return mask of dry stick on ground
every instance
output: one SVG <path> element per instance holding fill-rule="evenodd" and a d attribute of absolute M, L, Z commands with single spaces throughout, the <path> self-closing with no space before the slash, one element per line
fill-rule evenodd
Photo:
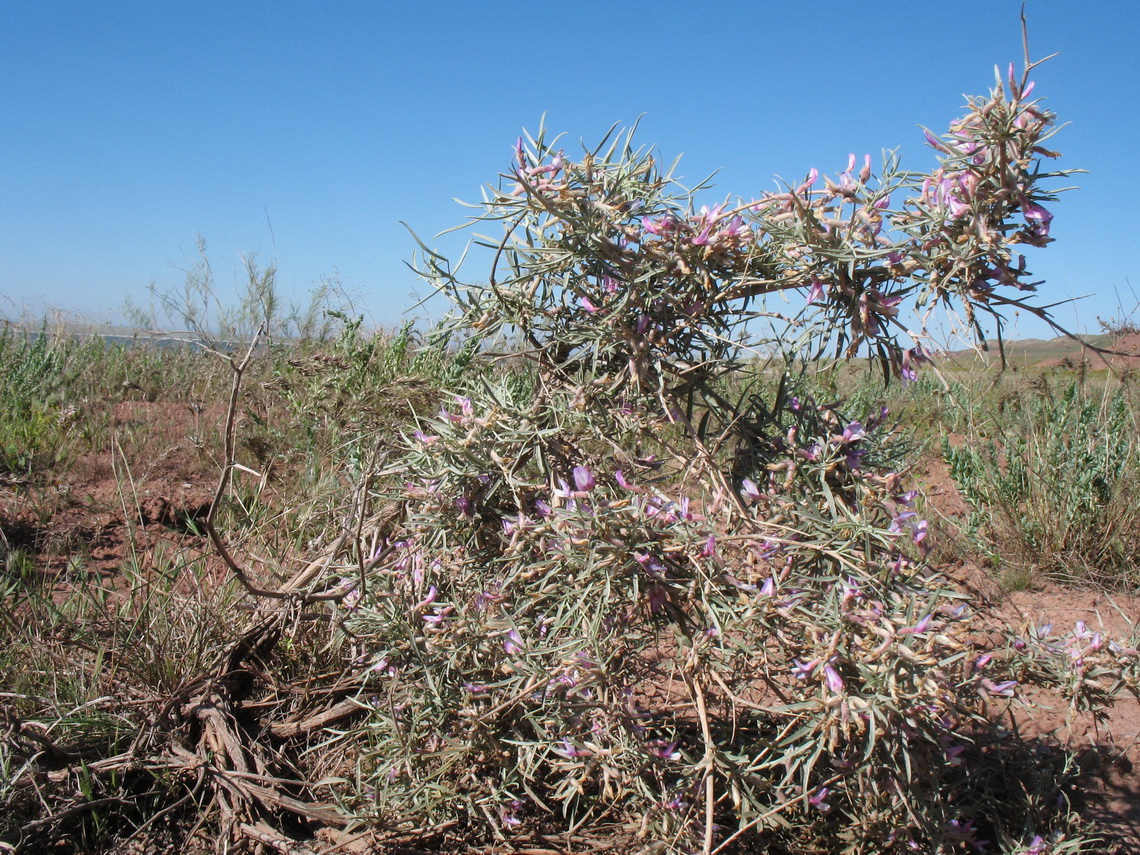
<path fill-rule="evenodd" d="M 270 753 L 233 720 L 228 708 L 234 703 L 232 677 L 248 671 L 247 661 L 264 658 L 271 651 L 290 620 L 306 602 L 343 598 L 348 589 L 315 593 L 308 590 L 330 567 L 354 533 L 359 540 L 362 522 L 361 489 L 354 497 L 352 510 L 340 536 L 315 560 L 310 562 L 277 590 L 266 590 L 256 585 L 229 550 L 217 529 L 216 518 L 236 466 L 236 419 L 242 381 L 265 329 L 260 327 L 241 359 L 223 354 L 233 374 L 224 432 L 224 462 L 204 527 L 218 555 L 251 596 L 285 603 L 268 611 L 262 603 L 233 644 L 220 657 L 214 671 L 182 690 L 181 718 L 202 728 L 196 753 L 173 746 L 172 753 L 186 765 L 207 770 L 215 786 L 215 798 L 229 831 L 280 851 L 304 851 L 258 816 L 283 810 L 324 825 L 344 825 L 345 819 L 333 808 L 301 801 L 279 791 L 286 781 L 267 775 Z M 322 712 L 303 714 L 268 726 L 264 733 L 282 739 L 304 735 L 359 711 L 359 705 L 343 702 Z M 358 681 L 340 681 L 336 688 L 347 693 L 358 687 Z M 386 509 L 374 521 L 380 527 L 396 516 Z M 308 790 L 309 784 L 301 780 L 287 782 Z M 262 784 L 253 783 L 249 778 L 260 779 Z M 250 761 L 258 770 L 251 773 Z"/>
<path fill-rule="evenodd" d="M 264 323 L 257 329 L 243 357 L 239 361 L 232 355 L 225 355 L 233 374 L 224 434 L 224 459 L 219 481 L 203 525 L 217 553 L 250 595 L 279 599 L 290 596 L 285 593 L 260 589 L 249 578 L 246 572 L 235 560 L 217 531 L 215 522 L 220 504 L 230 484 L 232 472 L 236 465 L 235 448 L 236 415 L 243 376 L 252 359 L 258 343 L 265 331 Z"/>
<path fill-rule="evenodd" d="M 705 792 L 705 822 L 702 851 L 702 855 L 708 855 L 712 852 L 714 836 L 715 788 L 714 774 L 716 759 L 715 743 L 711 734 L 704 693 L 697 679 L 687 673 L 683 673 L 683 678 L 692 697 L 695 702 L 705 745 L 705 754 L 700 764 L 703 768 L 703 781 Z"/>

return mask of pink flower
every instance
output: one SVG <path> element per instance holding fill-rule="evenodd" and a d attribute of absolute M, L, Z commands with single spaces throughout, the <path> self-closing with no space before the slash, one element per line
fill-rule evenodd
<path fill-rule="evenodd" d="M 1004 697 L 1012 697 L 1017 684 L 1017 680 L 1012 680 L 996 683 L 988 679 L 983 678 L 981 684 L 984 690 L 989 694 Z"/>
<path fill-rule="evenodd" d="M 591 471 L 586 466 L 575 466 L 573 470 L 573 476 L 575 484 L 578 490 L 582 492 L 588 492 L 594 489 L 596 484 L 595 479 Z"/>
<path fill-rule="evenodd" d="M 507 635 L 503 643 L 504 651 L 509 655 L 515 655 L 522 651 L 523 642 L 521 637 L 517 630 L 512 628 Z"/>
<path fill-rule="evenodd" d="M 701 557 L 714 557 L 717 555 L 716 542 L 716 536 L 710 533 L 705 543 L 700 552 Z"/>
<path fill-rule="evenodd" d="M 614 476 L 619 486 L 628 491 L 636 493 L 641 493 L 645 490 L 632 484 L 626 479 L 622 470 L 615 470 Z"/>
<path fill-rule="evenodd" d="M 826 683 L 829 689 L 833 692 L 838 693 L 842 691 L 844 687 L 844 683 L 841 677 L 834 667 L 829 663 L 823 669 Z"/>
<path fill-rule="evenodd" d="M 898 631 L 898 635 L 913 635 L 920 634 L 926 631 L 931 621 L 932 615 L 928 613 L 918 623 L 913 626 L 903 628 Z"/>
<path fill-rule="evenodd" d="M 431 604 L 436 600 L 438 593 L 436 586 L 431 585 L 424 599 L 419 602 L 413 609 L 413 611 L 417 611 Z"/>
<path fill-rule="evenodd" d="M 807 302 L 808 304 L 812 304 L 823 297 L 825 293 L 824 288 L 824 283 L 814 275 L 810 281 L 810 285 Z"/>
<path fill-rule="evenodd" d="M 594 304 L 587 296 L 583 295 L 580 299 L 580 303 L 584 310 L 590 313 L 593 313 L 599 311 L 599 307 Z"/>
<path fill-rule="evenodd" d="M 759 501 L 761 497 L 761 493 L 758 487 L 751 479 L 746 478 L 742 480 L 741 491 L 742 496 L 750 503 L 754 503 Z"/>
<path fill-rule="evenodd" d="M 1034 231 L 1037 236 L 1044 237 L 1048 237 L 1050 230 L 1050 224 L 1053 218 L 1053 214 L 1043 207 L 1035 203 L 1031 202 L 1023 205 L 1022 212 L 1025 219 L 1034 227 Z"/>
<path fill-rule="evenodd" d="M 679 760 L 681 756 L 677 750 L 677 741 L 667 743 L 662 740 L 654 740 L 646 745 L 646 749 L 647 753 L 656 758 L 667 760 Z"/>

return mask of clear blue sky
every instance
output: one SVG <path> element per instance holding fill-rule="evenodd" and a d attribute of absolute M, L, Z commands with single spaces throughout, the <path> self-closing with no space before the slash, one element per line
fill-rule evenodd
<path fill-rule="evenodd" d="M 964 93 L 984 93 L 993 82 L 993 67 L 1022 60 L 1018 0 L 774 0 L 742 2 L 499 2 L 491 0 L 436 2 L 76 2 L 0 0 L 0 315 L 59 308 L 103 320 L 117 316 L 127 297 L 144 298 L 147 284 L 176 285 L 194 260 L 196 235 L 203 235 L 221 285 L 237 282 L 242 253 L 277 261 L 283 291 L 298 298 L 323 277 L 340 276 L 375 324 L 397 324 L 423 287 L 404 265 L 415 248 L 400 219 L 428 239 L 467 216 L 452 199 L 471 199 L 509 163 L 513 140 L 546 113 L 549 128 L 592 143 L 613 123 L 642 119 L 639 140 L 658 146 L 667 160 L 683 153 L 680 174 L 693 181 L 719 169 L 718 191 L 748 197 L 773 188 L 774 175 L 801 177 L 811 166 L 830 173 L 843 169 L 848 154 L 900 147 L 906 166 L 925 169 L 932 163 L 917 124 L 939 129 L 960 113 Z M 1119 0 L 1028 0 L 1033 57 L 1061 53 L 1035 74 L 1037 95 L 1069 125 L 1055 140 L 1065 166 L 1090 170 L 1055 207 L 1054 245 L 1029 257 L 1047 300 L 1094 295 L 1057 315 L 1075 328 L 1096 331 L 1096 318 L 1136 304 L 1134 192 L 1138 138 L 1140 6 Z M 1021 320 L 1017 336 L 1044 335 L 1040 325 Z"/>

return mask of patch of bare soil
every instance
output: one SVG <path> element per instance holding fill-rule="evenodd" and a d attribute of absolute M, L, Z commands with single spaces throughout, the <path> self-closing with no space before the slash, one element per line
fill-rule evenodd
<path fill-rule="evenodd" d="M 1125 694 L 1113 706 L 1101 714 L 1069 710 L 1069 703 L 1057 692 L 1035 691 L 1025 698 L 1029 705 L 1017 704 L 1002 712 L 1014 730 L 1043 747 L 1060 746 L 1075 751 L 1079 761 L 1081 790 L 1085 793 L 1085 803 L 1079 806 L 1083 816 L 1096 822 L 1114 842 L 1108 853 L 1140 853 L 1140 699 Z M 1091 631 L 1125 643 L 1140 620 L 1140 595 L 1110 595 L 1097 590 L 1060 586 L 1047 581 L 1029 590 L 1004 592 L 991 575 L 974 564 L 957 560 L 941 568 L 946 576 L 971 594 L 982 616 L 982 625 L 996 636 L 1011 632 L 1026 636 L 1049 624 L 1058 635 L 1074 629 L 1080 622 Z M 969 512 L 942 459 L 933 457 L 921 463 L 913 472 L 927 501 L 927 515 L 938 521 L 945 532 Z"/>
<path fill-rule="evenodd" d="M 207 513 L 219 470 L 196 432 L 202 430 L 203 414 L 184 404 L 123 401 L 113 405 L 113 438 L 107 449 L 82 455 L 64 471 L 51 473 L 48 480 L 0 484 L 0 533 L 7 544 L 31 556 L 38 571 L 48 578 L 62 580 L 79 571 L 113 578 L 126 560 L 141 555 L 162 540 L 184 541 L 186 533 Z M 216 421 L 218 412 L 205 415 Z"/>

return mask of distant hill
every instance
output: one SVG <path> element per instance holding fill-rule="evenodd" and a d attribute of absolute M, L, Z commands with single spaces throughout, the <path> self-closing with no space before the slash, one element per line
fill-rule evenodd
<path fill-rule="evenodd" d="M 1082 359 L 1087 360 L 1094 369 L 1102 364 L 1101 359 L 1095 352 L 1082 348 L 1079 342 L 1063 336 L 1050 339 L 1027 339 L 1004 342 L 1005 354 L 1008 362 L 1019 367 L 1051 367 L 1061 365 L 1067 361 L 1074 366 L 1079 365 Z M 1118 356 L 1112 359 L 1118 365 L 1123 361 L 1133 362 L 1140 359 L 1140 336 L 1132 335 L 1126 336 L 1115 343 L 1108 334 L 1080 336 L 1081 340 L 1094 347 L 1116 349 L 1125 353 L 1138 355 L 1124 360 Z M 946 354 L 949 359 L 957 363 L 973 360 L 980 360 L 992 364 L 1000 359 L 999 345 L 996 339 L 987 340 L 987 350 L 980 353 L 974 349 L 963 349 Z"/>

